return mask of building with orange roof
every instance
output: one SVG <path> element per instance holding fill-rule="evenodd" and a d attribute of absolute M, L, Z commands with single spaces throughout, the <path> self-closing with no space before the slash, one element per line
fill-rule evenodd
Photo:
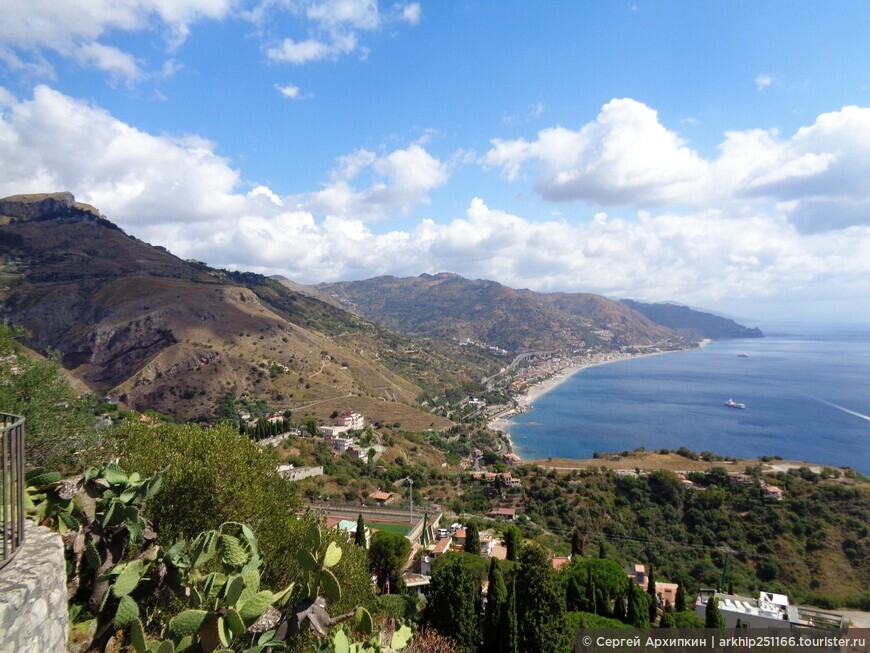
<path fill-rule="evenodd" d="M 387 504 L 396 496 L 392 493 L 379 490 L 373 492 L 368 495 L 368 498 L 376 502 L 382 506 Z"/>
<path fill-rule="evenodd" d="M 571 556 L 565 557 L 560 557 L 554 556 L 551 560 L 551 564 L 553 569 L 558 571 L 558 570 L 571 563 Z"/>

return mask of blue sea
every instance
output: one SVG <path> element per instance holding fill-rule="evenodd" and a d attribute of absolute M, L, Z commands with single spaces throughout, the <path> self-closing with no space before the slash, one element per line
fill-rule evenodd
<path fill-rule="evenodd" d="M 625 360 L 582 370 L 534 402 L 533 410 L 516 417 L 510 431 L 517 453 L 525 460 L 553 457 L 590 458 L 594 452 L 614 452 L 644 447 L 648 450 L 687 448 L 750 459 L 765 455 L 851 468 L 870 475 L 870 327 L 864 328 L 771 330 L 764 338 L 715 341 L 702 349 Z M 748 406 L 743 410 L 723 406 L 729 398 Z"/>

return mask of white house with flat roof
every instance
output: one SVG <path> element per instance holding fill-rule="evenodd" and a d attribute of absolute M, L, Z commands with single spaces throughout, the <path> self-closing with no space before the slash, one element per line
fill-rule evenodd
<path fill-rule="evenodd" d="M 342 412 L 336 420 L 337 424 L 349 428 L 347 429 L 359 430 L 363 429 L 365 425 L 364 417 L 360 414 L 346 410 Z"/>
<path fill-rule="evenodd" d="M 724 594 L 712 589 L 701 588 L 694 606 L 696 613 L 703 618 L 706 611 L 707 603 L 715 597 L 718 601 L 718 608 L 725 621 L 726 628 L 735 628 L 738 622 L 750 628 L 821 628 L 841 631 L 845 629 L 845 618 L 839 614 L 802 606 L 792 605 L 787 596 L 770 592 L 761 591 L 757 599 L 736 595 Z"/>

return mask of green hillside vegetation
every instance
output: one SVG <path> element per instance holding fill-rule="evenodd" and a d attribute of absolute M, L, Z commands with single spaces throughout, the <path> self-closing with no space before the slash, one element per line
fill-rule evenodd
<path fill-rule="evenodd" d="M 534 524 L 557 536 L 565 548 L 574 530 L 581 532 L 586 552 L 602 547 L 608 556 L 626 564 L 640 562 L 654 565 L 659 578 L 671 580 L 692 589 L 721 586 L 725 565 L 736 592 L 752 595 L 758 588 L 790 594 L 794 599 L 828 607 L 846 604 L 867 609 L 870 599 L 862 580 L 870 571 L 870 482 L 856 473 L 825 470 L 819 475 L 805 468 L 764 475 L 765 482 L 783 488 L 785 497 L 780 501 L 763 496 L 758 468 L 746 470 L 752 482 L 732 483 L 724 468 L 687 474 L 698 489 L 685 489 L 673 471 L 655 471 L 645 476 L 617 476 L 613 471 L 597 470 L 576 471 L 566 474 L 527 466 L 524 477 L 525 511 Z"/>
<path fill-rule="evenodd" d="M 17 339 L 25 334 L 19 329 L 14 329 L 5 322 L 0 322 L 0 410 L 6 413 L 25 416 L 27 420 L 26 459 L 29 466 L 44 466 L 65 472 L 74 470 L 94 460 L 98 454 L 96 450 L 99 440 L 94 424 L 93 410 L 97 405 L 95 401 L 80 397 L 70 386 L 56 358 L 42 359 L 26 355 Z"/>

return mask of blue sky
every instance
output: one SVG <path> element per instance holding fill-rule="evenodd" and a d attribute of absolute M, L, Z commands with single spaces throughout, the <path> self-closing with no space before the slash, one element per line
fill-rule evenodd
<path fill-rule="evenodd" d="M 0 195 L 68 189 L 136 237 L 217 266 L 283 274 L 303 283 L 444 271 L 545 291 L 583 291 L 655 301 L 674 300 L 750 318 L 870 322 L 870 71 L 870 4 L 854 2 L 376 2 L 369 0 L 73 0 L 0 1 Z"/>

